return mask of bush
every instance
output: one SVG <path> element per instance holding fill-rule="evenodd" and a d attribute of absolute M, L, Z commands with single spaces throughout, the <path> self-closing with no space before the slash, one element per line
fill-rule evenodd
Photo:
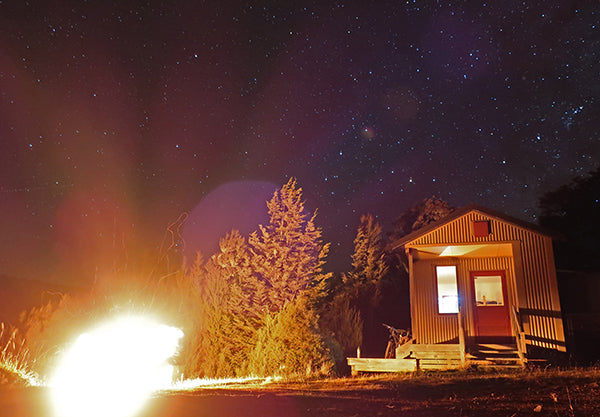
<path fill-rule="evenodd" d="M 318 318 L 309 302 L 304 298 L 299 298 L 292 302 L 288 302 L 279 312 L 270 314 L 266 320 L 264 326 L 259 330 L 257 342 L 251 356 L 248 370 L 250 374 L 258 376 L 307 376 L 317 374 L 329 374 L 334 364 L 332 359 L 318 328 Z"/>
<path fill-rule="evenodd" d="M 322 316 L 323 327 L 327 329 L 331 337 L 336 340 L 343 352 L 343 355 L 348 356 L 354 354 L 357 348 L 362 346 L 363 338 L 363 322 L 361 318 L 360 313 L 356 308 L 350 305 L 350 300 L 342 294 L 338 294 L 328 305 Z"/>

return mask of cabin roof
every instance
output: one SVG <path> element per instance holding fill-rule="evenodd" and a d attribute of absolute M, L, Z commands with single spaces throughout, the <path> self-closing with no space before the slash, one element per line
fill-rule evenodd
<path fill-rule="evenodd" d="M 477 211 L 483 214 L 507 223 L 533 231 L 546 236 L 553 237 L 553 233 L 533 223 L 525 221 L 485 207 L 473 204 L 468 205 L 455 210 L 447 216 L 441 219 L 423 227 L 398 239 L 391 244 L 391 249 L 396 249 L 425 235 L 473 211 Z"/>

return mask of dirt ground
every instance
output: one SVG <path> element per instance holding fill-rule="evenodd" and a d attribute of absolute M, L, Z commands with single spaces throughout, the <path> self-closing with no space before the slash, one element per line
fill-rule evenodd
<path fill-rule="evenodd" d="M 243 385 L 201 389 L 189 392 L 165 392 L 154 397 L 138 417 L 292 417 L 307 416 L 330 417 L 378 416 L 437 417 L 545 416 L 562 417 L 600 417 L 600 369 L 588 370 L 550 371 L 527 371 L 507 374 L 495 373 L 472 373 L 430 374 L 407 376 L 355 378 L 326 381 L 278 383 L 259 386 Z M 52 416 L 47 410 L 45 389 L 29 388 L 0 388 L 0 417 Z"/>

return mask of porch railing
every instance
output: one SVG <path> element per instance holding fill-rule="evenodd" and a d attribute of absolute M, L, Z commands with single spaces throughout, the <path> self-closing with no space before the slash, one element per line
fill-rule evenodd
<path fill-rule="evenodd" d="M 511 322 L 514 333 L 516 337 L 516 341 L 518 356 L 523 364 L 526 362 L 525 353 L 526 355 L 526 347 L 525 334 L 522 328 L 521 323 L 519 319 L 519 314 L 514 305 L 511 309 Z"/>

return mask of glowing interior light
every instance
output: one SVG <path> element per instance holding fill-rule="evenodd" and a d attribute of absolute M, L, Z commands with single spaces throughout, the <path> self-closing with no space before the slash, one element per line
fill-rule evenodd
<path fill-rule="evenodd" d="M 154 390 L 170 387 L 173 379 L 173 367 L 167 361 L 176 353 L 180 338 L 184 335 L 180 329 L 156 323 L 146 318 L 135 316 L 128 316 L 116 319 L 80 336 L 62 358 L 50 382 L 53 403 L 57 417 L 128 417 L 138 412 Z"/>

